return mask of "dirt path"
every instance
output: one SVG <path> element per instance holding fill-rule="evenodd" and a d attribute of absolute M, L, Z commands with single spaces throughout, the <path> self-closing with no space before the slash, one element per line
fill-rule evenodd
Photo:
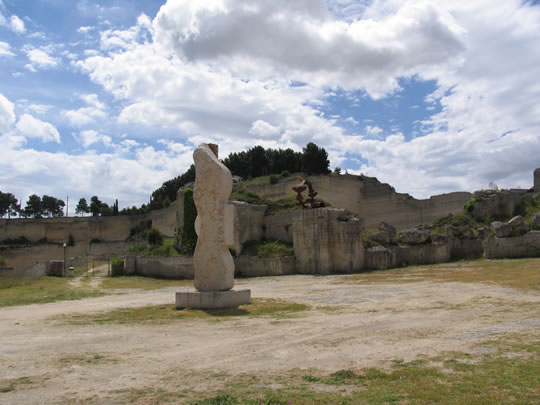
<path fill-rule="evenodd" d="M 292 318 L 268 317 L 235 317 L 225 320 L 180 320 L 157 324 L 93 324 L 82 326 L 68 325 L 49 319 L 57 315 L 95 312 L 121 308 L 174 303 L 174 292 L 182 288 L 167 288 L 155 291 L 133 291 L 125 294 L 74 301 L 0 309 L 0 381 L 14 381 L 24 377 L 28 383 L 16 385 L 14 389 L 0 394 L 0 403 L 125 403 L 133 390 L 165 388 L 173 385 L 196 391 L 203 391 L 220 384 L 220 379 L 209 376 L 249 373 L 282 374 L 294 369 L 314 369 L 332 372 L 341 369 L 359 369 L 367 367 L 388 367 L 392 361 L 411 361 L 423 355 L 436 355 L 450 350 L 469 351 L 478 350 L 477 344 L 489 337 L 516 331 L 537 332 L 540 328 L 540 294 L 523 292 L 491 285 L 467 283 L 384 283 L 361 285 L 350 284 L 345 276 L 288 276 L 277 278 L 263 278 L 238 281 L 236 288 L 250 288 L 255 298 L 277 298 L 310 305 L 311 309 Z"/>

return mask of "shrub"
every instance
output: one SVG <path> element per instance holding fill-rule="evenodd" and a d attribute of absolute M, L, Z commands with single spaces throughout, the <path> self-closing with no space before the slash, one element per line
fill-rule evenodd
<path fill-rule="evenodd" d="M 290 175 L 289 171 L 285 170 L 281 172 L 280 177 L 283 178 L 289 177 Z"/>
<path fill-rule="evenodd" d="M 17 238 L 8 238 L 3 240 L 2 243 L 8 245 L 26 245 L 31 243 L 29 239 L 25 236 L 20 236 Z"/>
<path fill-rule="evenodd" d="M 252 204 L 264 204 L 264 202 L 259 195 L 244 188 L 241 188 L 231 193 L 229 200 L 242 201 Z"/>
<path fill-rule="evenodd" d="M 187 254 L 192 255 L 195 249 L 197 241 L 197 235 L 194 226 L 197 215 L 196 207 L 193 198 L 193 191 L 190 189 L 184 189 L 184 226 L 179 230 L 180 238 L 180 248 L 182 252 Z"/>
<path fill-rule="evenodd" d="M 68 243 L 67 241 L 68 246 L 73 246 L 75 245 L 75 241 L 73 235 L 70 233 L 68 237 Z"/>
<path fill-rule="evenodd" d="M 6 266 L 7 264 L 7 263 L 6 259 L 2 256 L 0 256 L 0 266 Z"/>
<path fill-rule="evenodd" d="M 276 200 L 268 200 L 264 202 L 269 206 L 266 211 L 266 215 L 270 215 L 279 212 L 287 211 L 299 208 L 295 195 L 290 195 L 283 198 Z"/>
<path fill-rule="evenodd" d="M 294 248 L 291 246 L 284 243 L 280 241 L 272 241 L 270 242 L 266 242 L 259 246 L 258 251 L 258 257 L 265 258 L 275 257 L 294 256 Z"/>
<path fill-rule="evenodd" d="M 149 230 L 152 226 L 152 221 L 151 219 L 147 219 L 139 222 L 135 226 L 130 229 L 130 236 L 133 236 L 143 234 Z"/>
<path fill-rule="evenodd" d="M 111 259 L 111 276 L 114 277 L 121 276 L 125 274 L 124 267 L 124 259 L 120 257 L 116 257 Z"/>
<path fill-rule="evenodd" d="M 271 175 L 270 174 L 269 179 L 270 184 L 277 184 L 279 181 L 279 177 L 276 175 Z"/>
<path fill-rule="evenodd" d="M 150 245 L 158 246 L 163 244 L 163 240 L 164 240 L 163 236 L 160 231 L 153 227 L 147 232 L 146 236 L 147 240 Z"/>

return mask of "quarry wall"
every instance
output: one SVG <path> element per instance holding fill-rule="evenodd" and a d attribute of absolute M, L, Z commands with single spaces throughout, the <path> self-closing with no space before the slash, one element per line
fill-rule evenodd
<path fill-rule="evenodd" d="M 433 196 L 428 199 L 420 200 L 414 198 L 407 194 L 396 193 L 394 189 L 387 184 L 380 183 L 377 179 L 364 176 L 346 175 L 334 175 L 322 176 L 308 176 L 320 198 L 330 203 L 332 207 L 347 209 L 363 218 L 366 228 L 375 228 L 382 220 L 400 228 L 407 228 L 430 222 L 436 218 L 461 211 L 465 203 L 472 198 L 472 194 L 467 192 L 457 192 Z M 290 188 L 299 182 L 299 178 L 291 177 L 283 180 L 276 184 L 267 184 L 247 185 L 246 188 L 257 193 L 263 198 L 274 199 L 281 198 L 295 193 Z"/>

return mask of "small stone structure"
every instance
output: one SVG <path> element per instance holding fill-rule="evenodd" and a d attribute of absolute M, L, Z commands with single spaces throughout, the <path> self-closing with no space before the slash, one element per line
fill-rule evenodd
<path fill-rule="evenodd" d="M 193 260 L 194 270 L 194 285 L 197 292 L 177 292 L 176 297 L 176 308 L 199 308 L 203 309 L 233 307 L 250 303 L 250 290 L 235 291 L 231 290 L 234 284 L 234 273 L 235 265 L 228 248 L 234 247 L 234 207 L 227 202 L 232 190 L 232 176 L 230 172 L 218 159 L 218 146 L 211 144 L 200 144 L 195 150 L 193 155 L 195 164 L 196 176 L 195 186 L 193 195 L 198 214 L 195 224 L 195 228 L 198 238 Z"/>

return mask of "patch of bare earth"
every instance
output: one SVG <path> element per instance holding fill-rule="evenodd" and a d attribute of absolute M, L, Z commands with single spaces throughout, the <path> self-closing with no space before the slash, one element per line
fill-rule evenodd
<path fill-rule="evenodd" d="M 280 385 L 288 383 L 279 379 L 292 370 L 318 370 L 327 374 L 344 369 L 360 370 L 369 367 L 389 367 L 396 361 L 409 361 L 450 351 L 474 352 L 480 343 L 491 337 L 514 332 L 533 333 L 540 327 L 540 293 L 525 292 L 490 284 L 450 282 L 388 282 L 365 284 L 348 284 L 346 276 L 313 277 L 297 275 L 277 278 L 262 278 L 237 281 L 237 289 L 250 288 L 255 298 L 275 298 L 309 305 L 311 309 L 286 318 L 272 316 L 174 320 L 163 323 L 101 324 L 75 325 L 59 321 L 58 315 L 99 312 L 122 308 L 174 303 L 176 288 L 147 291 L 135 290 L 124 294 L 67 302 L 4 308 L 0 310 L 0 387 L 8 387 L 0 395 L 0 403 L 72 403 L 78 401 L 89 403 L 150 403 L 171 390 L 192 399 L 199 393 L 219 388 L 235 376 L 252 376 Z"/>

